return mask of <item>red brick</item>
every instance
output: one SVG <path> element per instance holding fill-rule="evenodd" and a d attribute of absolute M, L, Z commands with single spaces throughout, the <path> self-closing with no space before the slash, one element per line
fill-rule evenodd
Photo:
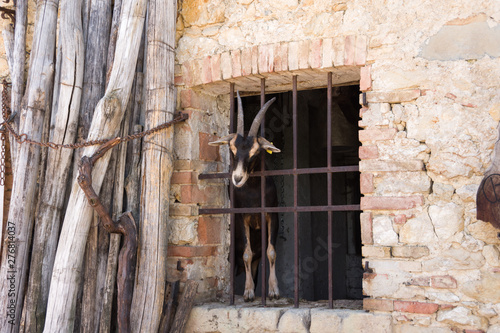
<path fill-rule="evenodd" d="M 239 77 L 242 75 L 241 54 L 240 50 L 234 50 L 231 52 L 232 64 L 232 76 L 235 77 Z"/>
<path fill-rule="evenodd" d="M 193 86 L 193 78 L 192 61 L 188 61 L 182 64 L 182 70 L 185 84 L 188 86 Z"/>
<path fill-rule="evenodd" d="M 390 196 L 379 196 L 361 197 L 361 210 L 405 210 L 414 208 L 423 205 L 424 201 L 422 195 L 417 195 L 413 196 L 396 197 Z"/>
<path fill-rule="evenodd" d="M 220 53 L 215 55 L 211 56 L 211 64 L 210 62 L 211 68 L 211 74 L 212 80 L 213 82 L 220 81 L 222 80 L 221 63 L 221 57 Z"/>
<path fill-rule="evenodd" d="M 246 48 L 241 51 L 241 73 L 244 77 L 245 76 L 252 74 L 252 53 L 251 48 Z"/>
<path fill-rule="evenodd" d="M 311 41 L 309 57 L 309 63 L 311 68 L 319 68 L 321 67 L 322 49 L 322 39 L 319 39 Z"/>
<path fill-rule="evenodd" d="M 278 67 L 279 67 L 281 71 L 287 71 L 288 69 L 288 45 L 289 44 L 285 43 L 284 44 L 280 44 L 277 55 L 275 52 L 275 58 L 276 60 L 276 56 L 278 58 L 280 63 Z M 277 65 L 277 61 L 275 60 L 275 68 Z"/>
<path fill-rule="evenodd" d="M 394 138 L 397 133 L 397 129 L 393 128 L 388 128 L 384 129 L 370 129 L 360 130 L 359 133 L 359 142 L 375 141 L 379 141 L 390 140 Z"/>
<path fill-rule="evenodd" d="M 361 173 L 360 178 L 360 190 L 362 194 L 374 193 L 373 174 L 371 173 Z"/>
<path fill-rule="evenodd" d="M 440 305 L 433 303 L 429 303 L 409 301 L 400 301 L 394 300 L 394 310 L 397 311 L 413 313 L 424 314 L 432 314 L 438 311 Z"/>
<path fill-rule="evenodd" d="M 433 288 L 452 289 L 457 288 L 457 283 L 456 279 L 451 276 L 447 275 L 443 276 L 432 276 L 431 279 L 431 285 Z"/>
<path fill-rule="evenodd" d="M 381 299 L 364 298 L 363 301 L 363 308 L 364 310 L 373 311 L 377 311 L 392 312 L 394 309 L 394 304 L 393 300 Z"/>
<path fill-rule="evenodd" d="M 200 243 L 204 245 L 209 244 L 220 244 L 221 240 L 222 222 L 221 217 L 216 217 L 200 216 L 198 223 L 198 239 Z"/>
<path fill-rule="evenodd" d="M 299 69 L 299 42 L 290 42 L 288 45 L 288 64 L 289 70 L 295 70 Z"/>
<path fill-rule="evenodd" d="M 260 46 L 259 47 L 259 56 L 258 61 L 259 73 L 267 73 L 274 72 L 274 46 L 272 45 L 262 45 Z"/>
<path fill-rule="evenodd" d="M 200 101 L 198 96 L 194 91 L 190 89 L 185 89 L 187 90 L 182 90 L 180 94 L 181 102 L 181 108 L 192 108 L 199 109 L 200 107 Z"/>
<path fill-rule="evenodd" d="M 355 63 L 356 40 L 356 36 L 352 35 L 350 36 L 346 36 L 345 41 L 345 48 L 344 65 L 347 66 L 353 66 Z"/>
<path fill-rule="evenodd" d="M 183 171 L 185 172 L 173 172 L 172 175 L 171 180 L 171 184 L 193 184 L 197 182 L 197 176 L 195 172 Z"/>
<path fill-rule="evenodd" d="M 184 77 L 182 75 L 178 75 L 174 77 L 174 85 L 178 86 L 180 85 L 184 85 Z"/>
<path fill-rule="evenodd" d="M 220 198 L 222 197 L 224 188 L 223 186 L 212 186 L 208 185 L 201 188 L 197 185 L 193 184 L 187 184 L 183 185 L 180 185 L 180 197 L 179 199 L 181 204 L 190 204 L 209 205 L 213 205 L 220 204 Z"/>
<path fill-rule="evenodd" d="M 373 229 L 372 214 L 368 212 L 364 212 L 360 214 L 361 234 L 361 239 L 363 244 L 368 245 L 373 244 Z"/>
<path fill-rule="evenodd" d="M 374 145 L 371 145 L 367 146 L 360 146 L 359 149 L 359 159 L 377 159 L 379 156 L 378 147 Z"/>
<path fill-rule="evenodd" d="M 252 74 L 258 74 L 259 72 L 258 64 L 259 54 L 259 49 L 257 45 L 251 48 L 252 66 Z"/>
<path fill-rule="evenodd" d="M 217 136 L 201 132 L 199 132 L 199 156 L 200 160 L 207 161 L 221 161 L 221 159 L 218 146 L 211 146 L 207 143 L 214 141 L 218 138 Z"/>
<path fill-rule="evenodd" d="M 232 61 L 231 56 L 229 52 L 225 52 L 221 54 L 220 62 L 220 66 L 222 74 L 222 78 L 223 80 L 230 79 L 232 76 L 233 71 L 232 68 Z"/>
<path fill-rule="evenodd" d="M 356 37 L 355 52 L 355 64 L 359 66 L 361 65 L 365 65 L 366 61 L 367 53 L 367 37 L 363 35 L 359 35 Z"/>
<path fill-rule="evenodd" d="M 371 71 L 371 65 L 367 65 L 369 66 L 362 67 L 360 70 L 360 90 L 362 91 L 366 91 L 371 90 L 372 86 Z"/>
<path fill-rule="evenodd" d="M 299 56 L 298 61 L 299 70 L 300 69 L 308 69 L 309 67 L 309 61 L 310 41 L 308 40 L 301 40 L 303 41 L 299 41 L 298 56 Z"/>
<path fill-rule="evenodd" d="M 463 332 L 468 333 L 484 333 L 484 331 L 479 329 L 478 330 L 474 329 L 465 329 L 465 331 Z"/>
<path fill-rule="evenodd" d="M 212 82 L 211 65 L 211 58 L 209 55 L 202 60 L 201 76 L 201 80 L 203 84 L 211 83 Z"/>
<path fill-rule="evenodd" d="M 419 286 L 423 286 L 426 287 L 430 286 L 430 278 L 428 277 L 416 277 L 405 283 L 405 285 Z"/>
<path fill-rule="evenodd" d="M 408 218 L 407 217 L 405 214 L 399 214 L 394 217 L 394 223 L 399 224 L 397 225 L 402 225 L 406 223 Z"/>
<path fill-rule="evenodd" d="M 177 246 L 169 245 L 168 248 L 168 257 L 183 257 L 187 258 L 198 257 L 206 257 L 215 255 L 217 251 L 217 246 Z"/>

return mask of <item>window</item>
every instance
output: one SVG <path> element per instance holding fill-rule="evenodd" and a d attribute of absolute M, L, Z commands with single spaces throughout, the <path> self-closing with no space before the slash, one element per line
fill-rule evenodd
<path fill-rule="evenodd" d="M 260 107 L 264 96 L 266 101 L 273 97 L 278 99 L 267 112 L 265 124 L 265 137 L 283 152 L 266 156 L 266 165 L 272 167 L 256 176 L 273 176 L 278 190 L 279 207 L 271 207 L 247 209 L 220 208 L 200 209 L 200 214 L 255 212 L 267 211 L 279 213 L 280 227 L 277 243 L 277 273 L 282 297 L 293 297 L 297 308 L 301 299 L 314 301 L 328 299 L 331 308 L 334 299 L 362 299 L 362 285 L 361 248 L 359 218 L 359 183 L 358 150 L 359 86 L 332 87 L 331 73 L 328 73 L 328 87 L 324 89 L 298 91 L 296 75 L 293 91 L 265 96 L 264 91 L 265 83 L 263 79 L 261 96 L 244 97 L 245 123 L 249 125 Z M 234 294 L 243 294 L 244 277 L 231 277 L 231 303 L 234 302 Z M 260 269 L 256 295 L 263 295 L 262 282 L 267 280 Z M 200 179 L 229 177 L 226 173 L 201 175 Z M 231 118 L 234 118 L 234 85 L 231 89 Z M 264 296 L 261 301 L 265 305 L 266 300 Z M 231 261 L 234 266 L 234 254 Z"/>

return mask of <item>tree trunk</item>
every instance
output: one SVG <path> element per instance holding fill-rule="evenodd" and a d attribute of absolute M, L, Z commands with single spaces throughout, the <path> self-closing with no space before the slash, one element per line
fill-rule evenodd
<path fill-rule="evenodd" d="M 9 265 L 7 247 L 4 247 L 2 254 L 2 264 L 0 275 L 5 278 L 0 279 L 0 303 L 12 306 L 13 312 L 8 311 L 8 316 L 2 316 L 0 320 L 0 332 L 17 332 L 19 329 L 27 276 L 29 243 L 33 225 L 33 218 L 35 206 L 35 193 L 39 168 L 40 147 L 25 144 L 20 146 L 15 164 L 15 171 L 11 205 L 8 222 L 15 230 L 16 235 L 11 244 L 15 244 L 15 250 L 13 254 L 15 261 L 12 267 Z M 50 98 L 52 90 L 54 65 L 55 35 L 58 1 L 54 0 L 38 1 L 34 38 L 27 93 L 20 120 L 20 132 L 29 133 L 31 138 L 35 140 L 41 140 L 45 112 L 50 109 Z"/>
<path fill-rule="evenodd" d="M 70 168 L 73 151 L 68 149 L 49 149 L 48 156 L 45 183 L 42 189 L 40 206 L 37 213 L 32 258 L 30 268 L 30 275 L 26 306 L 26 324 L 25 328 L 27 332 L 41 332 L 43 328 L 50 281 L 59 231 L 65 190 Z M 60 76 L 60 88 L 54 98 L 58 109 L 53 111 L 55 117 L 53 130 L 50 136 L 50 141 L 55 143 L 72 144 L 75 139 L 82 89 L 84 62 L 84 51 L 81 21 L 81 8 L 82 0 L 74 0 L 70 1 L 63 1 L 61 7 L 61 51 L 59 55 L 61 59 Z"/>
<path fill-rule="evenodd" d="M 89 206 L 84 193 L 76 182 L 74 182 L 71 192 L 58 246 L 54 266 L 48 301 L 45 331 L 50 332 L 61 331 L 68 332 L 72 331 L 74 323 L 77 291 L 81 273 L 84 249 L 93 212 L 93 208 Z M 117 135 L 123 116 L 123 112 L 129 98 L 145 15 L 146 5 L 146 0 L 128 0 L 123 2 L 114 64 L 105 96 L 101 99 L 96 108 L 89 133 L 89 139 L 101 139 L 105 137 L 113 137 Z M 100 189 L 109 159 L 109 152 L 95 164 L 92 177 L 93 181 L 92 186 L 97 193 Z M 83 155 L 88 156 L 93 155 L 97 148 L 90 147 L 85 149 Z"/>
<path fill-rule="evenodd" d="M 167 226 L 169 211 L 169 197 L 168 192 L 173 166 L 173 126 L 166 130 L 144 138 L 143 153 L 142 174 L 147 176 L 142 178 L 141 217 L 139 224 L 139 245 L 137 267 L 137 273 L 131 315 L 132 332 L 157 332 L 159 327 L 164 299 L 168 239 Z M 176 0 L 151 0 L 149 4 L 147 36 L 146 43 L 147 50 L 145 87 L 146 91 L 146 114 L 145 127 L 148 129 L 172 119 L 175 108 L 174 73 L 174 56 L 176 13 Z"/>

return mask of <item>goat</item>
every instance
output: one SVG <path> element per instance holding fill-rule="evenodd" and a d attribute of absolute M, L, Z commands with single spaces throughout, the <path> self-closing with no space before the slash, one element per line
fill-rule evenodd
<path fill-rule="evenodd" d="M 263 151 L 279 153 L 279 149 L 266 139 L 258 135 L 258 130 L 267 110 L 276 98 L 269 100 L 258 112 L 247 135 L 244 134 L 244 123 L 242 102 L 238 91 L 238 108 L 237 131 L 209 144 L 215 146 L 228 144 L 230 149 L 234 167 L 231 178 L 234 185 L 234 208 L 261 207 L 261 179 L 256 177 L 249 178 L 250 173 L 261 170 L 260 155 Z M 237 259 L 238 273 L 244 269 L 246 274 L 244 297 L 245 302 L 254 301 L 258 265 L 262 255 L 261 232 L 261 214 L 235 214 L 235 255 Z M 279 289 L 275 271 L 276 255 L 275 245 L 279 226 L 278 218 L 276 213 L 265 213 L 268 237 L 267 256 L 270 264 L 269 287 L 268 295 L 270 299 L 279 298 Z M 275 183 L 270 177 L 266 177 L 265 191 L 266 207 L 277 206 L 277 193 Z"/>

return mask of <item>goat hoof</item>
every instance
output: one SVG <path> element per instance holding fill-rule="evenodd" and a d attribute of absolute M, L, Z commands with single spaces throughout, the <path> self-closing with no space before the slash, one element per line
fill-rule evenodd
<path fill-rule="evenodd" d="M 279 291 L 280 290 L 270 290 L 268 295 L 270 300 L 276 299 L 276 300 L 280 298 Z"/>
<path fill-rule="evenodd" d="M 253 301 L 255 297 L 254 291 L 252 290 L 245 290 L 244 295 L 244 301 L 247 302 Z"/>

